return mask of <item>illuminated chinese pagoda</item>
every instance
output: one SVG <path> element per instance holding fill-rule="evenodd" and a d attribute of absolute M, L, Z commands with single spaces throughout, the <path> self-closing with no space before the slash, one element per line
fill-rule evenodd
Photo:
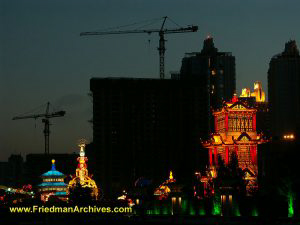
<path fill-rule="evenodd" d="M 212 133 L 209 140 L 202 142 L 204 147 L 208 148 L 209 154 L 209 170 L 214 177 L 217 177 L 218 160 L 218 156 L 220 156 L 227 166 L 230 162 L 232 153 L 236 154 L 238 161 L 238 166 L 242 169 L 245 174 L 245 178 L 247 182 L 247 191 L 251 188 L 257 188 L 257 177 L 258 173 L 257 156 L 257 145 L 263 142 L 261 135 L 256 133 L 256 109 L 248 106 L 245 102 L 240 101 L 235 94 L 230 102 L 225 103 L 222 109 L 213 112 L 215 128 L 215 133 Z"/>
<path fill-rule="evenodd" d="M 66 176 L 62 173 L 56 170 L 55 165 L 55 161 L 53 158 L 52 162 L 52 166 L 51 170 L 41 175 L 42 180 L 43 179 L 42 183 L 38 185 L 38 190 L 41 195 L 41 200 L 45 202 L 46 200 L 47 202 L 50 196 L 54 196 L 64 200 L 66 199 L 66 193 L 67 185 L 68 184 L 64 183 L 64 179 Z"/>
<path fill-rule="evenodd" d="M 181 192 L 181 186 L 176 184 L 176 180 L 173 176 L 173 172 L 171 171 L 170 170 L 169 178 L 170 179 L 168 179 L 162 183 L 159 187 L 155 189 L 154 194 L 159 200 L 163 200 L 168 198 L 170 194 L 179 193 Z"/>
<path fill-rule="evenodd" d="M 98 190 L 97 186 L 95 182 L 88 173 L 87 164 L 88 159 L 85 155 L 85 141 L 80 141 L 79 145 L 80 149 L 79 157 L 77 158 L 78 164 L 78 166 L 76 170 L 76 174 L 69 183 L 68 186 L 67 192 L 69 195 L 70 189 L 71 189 L 75 187 L 78 183 L 84 188 L 86 187 L 91 188 L 92 192 L 92 198 L 93 196 L 96 200 L 98 197 Z"/>

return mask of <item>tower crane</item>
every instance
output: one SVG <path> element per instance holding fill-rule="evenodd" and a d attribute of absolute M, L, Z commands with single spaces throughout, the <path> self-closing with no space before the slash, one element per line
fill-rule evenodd
<path fill-rule="evenodd" d="M 50 124 L 49 119 L 51 118 L 58 117 L 62 117 L 64 116 L 66 112 L 64 111 L 56 111 L 58 112 L 49 113 L 49 108 L 50 104 L 49 102 L 47 103 L 46 112 L 43 114 L 36 114 L 25 116 L 17 116 L 12 118 L 12 120 L 26 119 L 31 118 L 36 119 L 41 117 L 44 124 L 44 130 L 43 130 L 45 141 L 45 154 L 49 154 L 49 142 L 50 128 Z"/>
<path fill-rule="evenodd" d="M 166 52 L 165 43 L 166 41 L 164 37 L 166 35 L 164 34 L 180 33 L 193 32 L 197 32 L 198 28 L 198 26 L 188 25 L 190 26 L 170 29 L 165 29 L 164 27 L 165 23 L 168 18 L 167 16 L 166 16 L 162 18 L 163 20 L 162 24 L 160 28 L 160 29 L 148 29 L 121 30 L 117 31 L 99 32 L 82 32 L 81 31 L 80 36 L 94 35 L 103 35 L 122 34 L 126 34 L 147 33 L 149 34 L 154 33 L 158 33 L 160 38 L 159 41 L 159 47 L 157 48 L 159 52 L 159 65 L 160 79 L 164 79 L 165 75 L 165 50 Z"/>

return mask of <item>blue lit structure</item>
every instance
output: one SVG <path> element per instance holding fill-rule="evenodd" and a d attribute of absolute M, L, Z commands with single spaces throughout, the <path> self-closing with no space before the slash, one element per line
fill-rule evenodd
<path fill-rule="evenodd" d="M 55 165 L 55 161 L 53 158 L 52 162 L 52 166 L 51 170 L 41 175 L 42 180 L 44 181 L 42 183 L 38 185 L 38 190 L 41 195 L 41 200 L 44 201 L 48 201 L 49 197 L 54 195 L 63 200 L 65 200 L 67 195 L 66 191 L 67 187 L 67 183 L 64 183 L 64 179 L 66 176 L 62 173 L 56 170 Z"/>

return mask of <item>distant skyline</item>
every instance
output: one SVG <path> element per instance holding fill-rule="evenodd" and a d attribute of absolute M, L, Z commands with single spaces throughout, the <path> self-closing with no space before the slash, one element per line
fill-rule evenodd
<path fill-rule="evenodd" d="M 217 0 L 204 1 L 198 0 L 82 0 L 43 0 L 0 0 L 0 100 L 1 106 L 0 129 L 0 161 L 6 161 L 10 154 L 15 154 L 44 153 L 43 125 L 40 118 L 36 122 L 32 119 L 12 121 L 12 117 L 26 112 L 50 101 L 57 110 L 66 110 L 65 117 L 51 119 L 50 153 L 70 153 L 79 151 L 76 145 L 78 139 L 85 138 L 92 141 L 92 126 L 87 121 L 92 118 L 92 103 L 89 95 L 89 79 L 93 77 L 137 77 L 158 78 L 158 34 L 142 34 L 80 37 L 79 33 L 85 31 L 93 31 L 109 27 L 115 27 L 160 17 L 168 16 L 182 26 L 193 24 L 200 27 L 197 33 L 166 35 L 166 78 L 170 71 L 179 71 L 184 53 L 200 51 L 207 35 L 211 35 L 219 51 L 230 52 L 236 57 L 237 94 L 244 86 L 253 89 L 254 80 L 262 81 L 264 89 L 267 93 L 267 71 L 271 57 L 283 51 L 285 43 L 291 39 L 295 40 L 300 46 L 299 14 L 300 2 L 291 0 L 254 0 L 250 1 L 230 0 L 225 1 Z M 171 29 L 175 24 L 166 24 Z"/>

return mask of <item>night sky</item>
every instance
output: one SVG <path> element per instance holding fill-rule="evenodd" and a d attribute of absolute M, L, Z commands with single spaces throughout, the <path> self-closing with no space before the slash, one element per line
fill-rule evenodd
<path fill-rule="evenodd" d="M 232 52 L 236 58 L 237 90 L 239 95 L 242 87 L 249 87 L 253 90 L 253 82 L 260 79 L 266 92 L 268 63 L 273 55 L 282 52 L 285 42 L 294 38 L 300 46 L 299 14 L 300 0 L 255 0 L 251 1 L 231 0 L 146 0 L 37 0 L 0 0 L 0 111 L 0 161 L 6 161 L 10 154 L 44 153 L 43 125 L 40 119 L 32 119 L 12 121 L 12 117 L 23 114 L 50 101 L 53 105 L 54 110 L 66 110 L 65 117 L 51 119 L 50 152 L 64 153 L 78 151 L 76 144 L 78 139 L 85 138 L 92 141 L 92 127 L 87 121 L 92 118 L 92 104 L 89 94 L 89 78 L 94 77 L 104 77 L 113 76 L 158 78 L 158 35 L 137 34 L 125 35 L 80 37 L 79 33 L 85 31 L 94 31 L 161 17 L 168 16 L 180 25 L 198 25 L 200 30 L 196 33 L 166 35 L 166 73 L 168 78 L 170 71 L 180 71 L 181 60 L 186 52 L 200 51 L 205 37 L 211 35 L 219 51 Z M 177 28 L 173 23 L 167 23 L 166 28 Z M 45 107 L 32 113 L 43 113 Z M 152 25 L 159 29 L 160 23 Z"/>

